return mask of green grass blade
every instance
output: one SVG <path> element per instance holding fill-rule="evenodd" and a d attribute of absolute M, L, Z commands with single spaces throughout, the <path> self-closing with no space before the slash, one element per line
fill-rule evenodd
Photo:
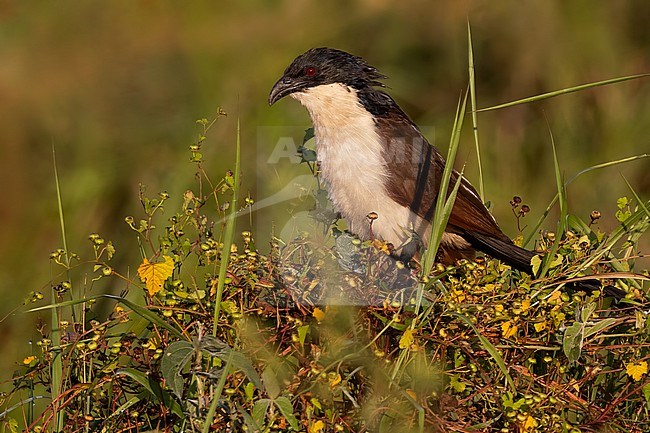
<path fill-rule="evenodd" d="M 476 94 L 475 75 L 475 70 L 472 39 L 471 27 L 468 19 L 467 27 L 468 31 L 468 53 L 469 75 L 469 80 L 470 98 L 472 119 L 472 123 L 479 175 L 479 194 L 481 201 L 485 202 L 483 173 L 478 131 L 477 112 Z"/>
<path fill-rule="evenodd" d="M 431 232 L 429 237 L 427 250 L 423 253 L 421 276 L 428 277 L 435 261 L 436 254 L 440 244 L 456 198 L 457 192 L 462 181 L 462 172 L 459 176 L 447 199 L 447 194 L 453 170 L 453 166 L 459 145 L 462 128 L 467 102 L 468 94 L 467 91 L 463 98 L 459 102 L 454 121 L 447 158 L 440 185 L 433 217 L 431 224 Z M 423 280 L 418 286 L 415 313 L 418 318 L 411 323 L 411 328 L 414 330 L 420 318 L 420 308 L 424 294 L 426 284 Z"/>
<path fill-rule="evenodd" d="M 581 175 L 591 171 L 612 166 L 641 159 L 650 157 L 650 154 L 646 153 L 645 154 L 637 155 L 617 160 L 599 164 L 589 167 L 580 171 L 573 176 L 567 181 L 567 186 L 571 183 Z"/>
<path fill-rule="evenodd" d="M 67 301 L 47 305 L 33 308 L 26 311 L 28 312 L 35 312 L 58 308 L 72 305 L 76 305 L 96 299 L 102 297 L 102 295 L 91 296 L 86 298 Z M 105 295 L 108 297 L 115 298 L 119 298 L 114 295 Z"/>
<path fill-rule="evenodd" d="M 219 318 L 221 301 L 225 285 L 225 279 L 230 257 L 231 246 L 233 242 L 236 217 L 237 215 L 238 199 L 240 183 L 241 138 L 240 133 L 240 122 L 238 118 L 237 124 L 236 143 L 236 156 L 234 174 L 233 196 L 229 215 L 226 224 L 223 240 L 223 247 L 221 253 L 221 260 L 219 269 L 217 291 L 215 301 L 213 324 L 213 335 L 216 337 Z"/>
<path fill-rule="evenodd" d="M 428 275 L 432 268 L 439 245 L 451 211 L 451 206 L 446 216 L 444 211 L 447 203 L 447 196 L 455 159 L 460 142 L 460 138 L 467 102 L 468 95 L 466 92 L 464 96 L 459 102 L 456 113 L 452 132 L 450 140 L 450 144 L 438 194 L 429 238 L 428 247 L 423 256 L 422 264 L 423 268 L 422 275 Z M 455 194 L 448 197 L 452 204 L 455 200 Z"/>
<path fill-rule="evenodd" d="M 541 94 L 489 107 L 483 108 L 476 111 L 483 112 L 495 110 L 542 100 L 596 87 L 642 78 L 650 77 L 650 73 L 646 73 L 644 74 L 640 74 L 614 78 L 580 85 L 562 89 Z"/>
<path fill-rule="evenodd" d="M 557 149 L 552 132 L 549 126 L 549 133 L 553 155 L 554 171 L 558 198 L 559 200 L 560 213 L 561 215 L 558 228 L 558 234 L 563 233 L 566 226 L 568 210 L 567 209 L 567 199 L 565 186 L 562 173 L 557 154 Z"/>
<path fill-rule="evenodd" d="M 63 249 L 64 249 L 65 264 L 69 267 L 69 254 L 67 246 L 67 238 L 66 234 L 64 214 L 63 215 L 62 197 L 58 173 L 56 158 L 56 152 L 54 144 L 52 145 L 53 159 L 53 163 L 55 182 L 57 197 L 57 201 L 61 234 L 62 236 Z"/>
<path fill-rule="evenodd" d="M 50 309 L 55 310 L 62 307 L 86 303 L 92 300 L 103 298 L 111 299 L 123 304 L 129 308 L 137 314 L 151 323 L 169 331 L 176 337 L 179 339 L 185 339 L 181 332 L 162 318 L 162 317 L 148 309 L 138 305 L 126 299 L 119 296 L 108 294 L 101 294 L 80 299 L 67 301 L 34 308 L 27 310 L 27 312 L 36 312 Z"/>
<path fill-rule="evenodd" d="M 557 155 L 557 150 L 552 132 L 549 125 L 549 132 L 553 153 L 554 169 L 560 212 L 560 218 L 557 226 L 556 239 L 551 248 L 544 258 L 538 277 L 544 277 L 548 271 L 557 251 L 559 242 L 561 237 L 565 231 L 567 222 L 568 207 L 565 184 L 563 178 Z"/>
<path fill-rule="evenodd" d="M 48 399 L 49 401 L 50 396 L 40 395 L 36 395 L 23 399 L 19 401 L 15 404 L 1 412 L 0 413 L 0 419 L 4 421 L 8 415 L 15 410 L 18 409 L 24 410 L 29 405 L 34 405 L 34 402 L 41 399 Z M 6 424 L 3 424 L 1 432 L 4 433 L 7 431 L 13 433 L 14 430 L 4 430 L 6 428 Z M 30 422 L 34 420 L 26 420 Z"/>
<path fill-rule="evenodd" d="M 431 234 L 429 248 L 434 244 L 436 247 L 435 252 L 440 245 L 448 221 L 457 195 L 458 190 L 461 184 L 463 172 L 461 171 L 460 175 L 451 191 L 447 200 L 439 213 L 440 217 L 432 227 L 432 232 Z M 435 254 L 424 266 L 427 271 L 424 275 L 428 275 L 431 270 L 435 256 Z"/>
<path fill-rule="evenodd" d="M 217 386 L 211 396 L 211 404 L 205 419 L 203 427 L 203 433 L 208 433 L 212 424 L 215 415 L 219 400 L 225 386 L 225 384 L 232 361 L 233 355 L 233 351 L 230 351 L 230 353 L 217 384 Z"/>
<path fill-rule="evenodd" d="M 169 331 L 178 339 L 186 339 L 181 332 L 165 320 L 159 315 L 152 311 L 136 304 L 124 298 L 113 295 L 106 294 L 98 296 L 116 300 L 128 307 L 137 314 L 151 323 Z"/>
<path fill-rule="evenodd" d="M 53 354 L 51 370 L 51 390 L 53 405 L 53 410 L 56 414 L 55 431 L 63 431 L 64 419 L 64 411 L 58 410 L 60 393 L 62 389 L 63 371 L 60 349 Z M 69 253 L 67 245 L 67 238 L 65 228 L 65 222 L 62 203 L 62 197 L 56 160 L 56 152 L 54 144 L 52 144 L 53 164 L 60 226 L 63 245 L 65 265 L 69 268 Z M 59 329 L 60 318 L 59 317 L 59 312 L 55 307 L 51 311 L 51 339 L 54 347 L 60 348 L 61 341 Z M 56 292 L 52 288 L 51 295 L 53 300 L 56 299 Z"/>
<path fill-rule="evenodd" d="M 135 397 L 132 397 L 123 404 L 114 410 L 105 420 L 109 420 L 120 415 L 130 408 L 142 400 L 137 396 L 133 396 Z"/>
<path fill-rule="evenodd" d="M 622 176 L 628 188 L 634 197 L 637 202 L 639 207 L 644 211 L 649 218 L 650 218 L 650 210 L 644 204 L 642 200 L 625 176 Z"/>

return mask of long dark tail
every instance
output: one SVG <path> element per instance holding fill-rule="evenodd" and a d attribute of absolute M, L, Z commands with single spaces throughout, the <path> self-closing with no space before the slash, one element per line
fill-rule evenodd
<path fill-rule="evenodd" d="M 509 241 L 502 240 L 494 237 L 474 232 L 466 232 L 464 237 L 474 248 L 502 261 L 507 264 L 520 271 L 533 275 L 531 259 L 537 254 L 533 252 L 520 247 Z"/>
<path fill-rule="evenodd" d="M 520 247 L 509 241 L 503 240 L 486 235 L 474 232 L 465 232 L 464 237 L 474 248 L 500 260 L 518 270 L 533 275 L 531 260 L 536 253 Z M 572 283 L 571 287 L 577 290 L 589 293 L 602 289 L 605 296 L 611 296 L 619 300 L 625 297 L 625 292 L 613 286 L 609 285 L 603 287 L 599 280 L 595 279 L 591 279 Z"/>

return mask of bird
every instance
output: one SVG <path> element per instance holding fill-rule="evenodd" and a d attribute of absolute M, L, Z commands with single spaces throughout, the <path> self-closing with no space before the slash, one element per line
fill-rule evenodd
<path fill-rule="evenodd" d="M 307 109 L 313 124 L 317 158 L 322 179 L 334 206 L 347 221 L 349 230 L 363 240 L 378 238 L 392 245 L 398 257 L 407 260 L 427 245 L 444 168 L 447 162 L 438 149 L 429 142 L 417 126 L 384 89 L 386 76 L 358 56 L 333 48 L 321 47 L 310 49 L 293 60 L 270 91 L 268 102 L 270 106 L 286 96 L 296 99 Z M 471 183 L 457 171 L 453 169 L 450 184 L 461 183 L 437 254 L 443 261 L 452 263 L 463 258 L 472 260 L 478 250 L 534 277 L 531 260 L 537 253 L 518 246 L 503 232 Z M 579 283 L 582 289 L 593 291 L 601 286 L 596 279 Z"/>

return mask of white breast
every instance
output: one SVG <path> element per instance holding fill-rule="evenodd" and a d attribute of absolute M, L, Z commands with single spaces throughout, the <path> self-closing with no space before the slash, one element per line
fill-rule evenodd
<path fill-rule="evenodd" d="M 410 210 L 392 200 L 387 194 L 384 183 L 388 176 L 382 151 L 384 147 L 376 130 L 372 115 L 358 102 L 356 90 L 341 84 L 331 84 L 314 87 L 291 95 L 307 108 L 314 124 L 317 153 L 323 179 L 327 185 L 330 197 L 335 206 L 348 221 L 350 230 L 366 240 L 371 236 L 370 225 L 367 215 L 373 211 L 379 216 L 372 224 L 372 236 L 392 243 L 397 249 L 410 239 L 412 232 L 418 233 L 423 239 L 427 239 L 429 224 Z"/>

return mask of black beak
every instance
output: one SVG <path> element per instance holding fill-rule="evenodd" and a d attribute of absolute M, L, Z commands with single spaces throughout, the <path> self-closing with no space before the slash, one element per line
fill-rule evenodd
<path fill-rule="evenodd" d="M 283 76 L 277 81 L 271 90 L 268 101 L 270 106 L 279 100 L 284 97 L 299 90 L 300 84 L 294 80 L 288 77 Z"/>

